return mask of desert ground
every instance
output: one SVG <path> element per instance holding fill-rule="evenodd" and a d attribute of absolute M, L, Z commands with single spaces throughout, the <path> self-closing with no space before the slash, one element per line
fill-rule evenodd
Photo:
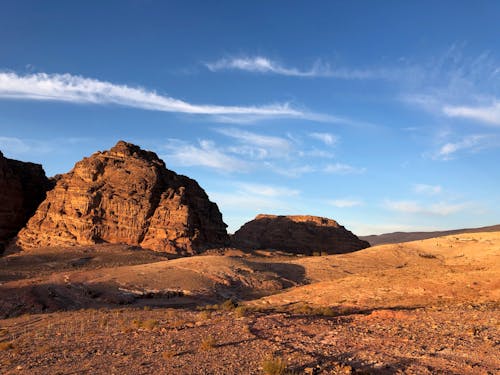
<path fill-rule="evenodd" d="M 500 313 L 500 232 L 461 234 L 405 243 L 378 246 L 347 254 L 322 256 L 303 256 L 263 250 L 250 252 L 229 248 L 210 251 L 203 255 L 175 259 L 127 245 L 99 245 L 64 248 L 42 248 L 11 254 L 0 258 L 0 366 L 3 374 L 264 374 L 496 374 L 500 372 Z"/>

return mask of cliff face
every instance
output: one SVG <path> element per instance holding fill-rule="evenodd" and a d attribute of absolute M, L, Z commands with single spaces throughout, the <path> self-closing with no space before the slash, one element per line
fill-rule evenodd
<path fill-rule="evenodd" d="M 208 196 L 196 181 L 166 169 L 164 162 L 153 152 L 145 151 L 134 145 L 120 141 L 110 151 L 98 152 L 76 164 L 72 171 L 59 177 L 55 188 L 48 193 L 47 197 L 25 227 L 19 234 L 17 244 L 23 248 L 43 246 L 91 244 L 102 242 L 131 244 L 158 251 L 188 254 L 196 253 L 210 247 L 217 247 L 227 244 L 228 238 L 221 214 L 216 204 L 209 201 Z"/>
<path fill-rule="evenodd" d="M 334 220 L 313 216 L 292 216 L 258 215 L 255 219 L 243 225 L 232 237 L 233 246 L 248 249 L 272 249 L 309 255 L 315 252 L 322 252 L 330 254 L 347 253 L 369 247 L 368 242 L 361 240 Z"/>
<path fill-rule="evenodd" d="M 6 158 L 0 153 L 0 253 L 2 253 L 5 246 L 8 241 L 17 234 L 19 230 L 23 227 L 45 197 L 46 192 L 49 188 L 50 184 L 41 166 L 37 164 L 23 162 Z"/>

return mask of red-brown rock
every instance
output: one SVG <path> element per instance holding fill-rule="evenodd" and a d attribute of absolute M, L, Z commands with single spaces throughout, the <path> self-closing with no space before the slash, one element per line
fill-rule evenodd
<path fill-rule="evenodd" d="M 333 254 L 346 253 L 369 247 L 368 242 L 363 241 L 335 221 L 327 218 L 312 216 L 287 216 L 265 215 L 261 214 L 251 221 L 243 225 L 232 237 L 232 245 L 245 249 L 272 249 L 295 253 L 311 255 L 315 252 Z"/>
<path fill-rule="evenodd" d="M 153 152 L 145 151 L 134 145 L 121 141 L 108 151 L 98 152 L 77 163 L 69 173 L 60 176 L 54 189 L 47 193 L 47 197 L 25 227 L 19 234 L 17 244 L 23 248 L 64 245 L 91 244 L 103 242 L 128 244 L 163 252 L 190 254 L 199 252 L 207 248 L 223 246 L 228 242 L 226 227 L 216 204 L 209 201 L 208 196 L 196 181 L 167 169 L 163 161 Z"/>
<path fill-rule="evenodd" d="M 0 151 L 0 253 L 2 253 L 4 246 L 11 238 L 15 236 L 33 214 L 38 206 L 43 200 L 50 184 L 41 165 L 14 160 L 5 158 Z"/>

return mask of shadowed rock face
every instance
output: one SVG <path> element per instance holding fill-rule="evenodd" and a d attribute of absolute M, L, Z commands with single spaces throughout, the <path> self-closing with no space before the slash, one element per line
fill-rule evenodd
<path fill-rule="evenodd" d="M 314 252 L 324 252 L 331 254 L 347 253 L 369 247 L 368 242 L 361 240 L 334 220 L 313 216 L 287 216 L 265 215 L 261 214 L 251 221 L 243 225 L 232 237 L 233 246 L 248 249 L 273 249 L 302 254 L 310 255 Z"/>
<path fill-rule="evenodd" d="M 41 165 L 23 162 L 6 158 L 0 153 L 0 253 L 2 253 L 5 245 L 25 224 L 45 197 L 46 192 L 49 188 L 50 184 Z"/>
<path fill-rule="evenodd" d="M 76 164 L 72 171 L 60 177 L 54 189 L 48 193 L 47 197 L 25 227 L 19 234 L 17 244 L 22 248 L 30 248 L 42 246 L 89 244 L 104 242 L 136 245 L 158 251 L 174 253 L 196 253 L 210 247 L 224 246 L 228 241 L 226 227 L 216 204 L 209 201 L 208 196 L 196 181 L 166 169 L 164 162 L 153 152 L 145 151 L 134 145 L 121 141 L 108 151 L 98 152 Z"/>

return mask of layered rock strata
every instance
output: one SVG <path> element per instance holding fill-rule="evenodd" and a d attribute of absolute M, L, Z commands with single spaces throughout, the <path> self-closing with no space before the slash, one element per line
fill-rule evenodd
<path fill-rule="evenodd" d="M 327 218 L 312 216 L 281 216 L 261 214 L 251 221 L 243 225 L 232 237 L 232 245 L 245 249 L 272 249 L 301 254 L 311 255 L 317 253 L 337 254 L 350 252 L 369 247 L 368 242 L 363 241 L 335 221 Z"/>
<path fill-rule="evenodd" d="M 18 236 L 17 244 L 23 248 L 66 245 L 93 244 L 103 242 L 136 245 L 152 250 L 172 253 L 191 254 L 197 253 L 207 248 L 225 246 L 228 241 L 226 226 L 217 205 L 209 200 L 208 196 L 196 181 L 167 169 L 164 162 L 153 152 L 145 151 L 134 145 L 121 141 L 108 151 L 98 152 L 76 164 L 70 172 L 59 177 L 56 185 Z"/>
<path fill-rule="evenodd" d="M 49 188 L 50 184 L 41 165 L 14 160 L 5 158 L 0 151 L 0 253 L 2 253 L 5 246 L 11 238 L 15 236 L 33 214 L 40 203 L 44 200 L 46 192 Z"/>

